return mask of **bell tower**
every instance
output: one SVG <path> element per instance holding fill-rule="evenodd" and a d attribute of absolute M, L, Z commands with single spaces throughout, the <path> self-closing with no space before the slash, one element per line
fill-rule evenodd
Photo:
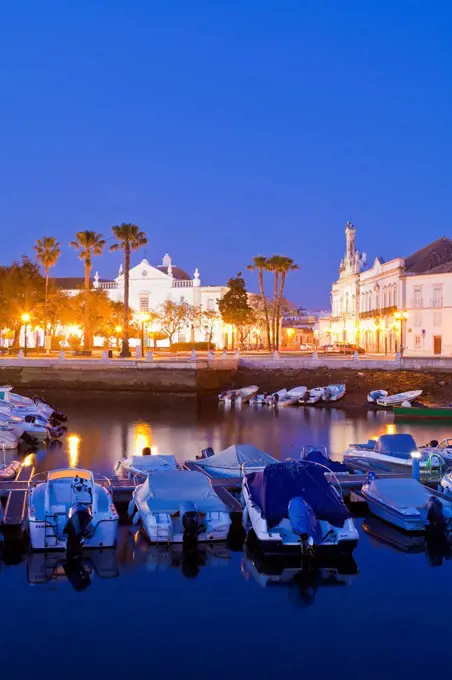
<path fill-rule="evenodd" d="M 365 253 L 360 254 L 356 247 L 356 228 L 352 223 L 348 221 L 345 226 L 346 244 L 346 248 L 345 255 L 341 262 L 340 269 L 341 275 L 358 274 L 361 270 L 366 261 L 366 257 Z"/>

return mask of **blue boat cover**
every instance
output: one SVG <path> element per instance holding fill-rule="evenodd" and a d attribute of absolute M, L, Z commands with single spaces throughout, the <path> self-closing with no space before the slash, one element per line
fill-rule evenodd
<path fill-rule="evenodd" d="M 320 467 L 304 461 L 287 461 L 287 462 L 268 465 L 263 471 L 259 471 L 246 475 L 247 483 L 251 499 L 261 510 L 262 515 L 270 528 L 279 524 L 283 518 L 288 518 L 288 508 L 291 499 L 301 496 L 309 504 L 319 520 L 325 520 L 337 527 L 342 527 L 346 519 L 351 516 L 342 499 L 328 482 L 323 471 Z"/>
<path fill-rule="evenodd" d="M 317 450 L 312 450 L 308 455 L 304 457 L 304 460 L 323 465 L 333 472 L 337 472 L 346 473 L 350 472 L 349 468 L 343 463 L 332 460 L 323 455 L 321 451 Z"/>
<path fill-rule="evenodd" d="M 414 438 L 409 434 L 387 434 L 379 437 L 375 446 L 375 451 L 385 455 L 395 455 L 400 458 L 410 458 L 411 452 L 418 450 Z"/>

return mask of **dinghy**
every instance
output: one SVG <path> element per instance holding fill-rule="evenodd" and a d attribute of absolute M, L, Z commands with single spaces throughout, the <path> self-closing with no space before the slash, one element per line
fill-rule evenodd
<path fill-rule="evenodd" d="M 170 454 L 151 454 L 150 449 L 145 448 L 141 455 L 134 454 L 126 458 L 121 459 L 116 466 L 116 470 L 121 478 L 131 478 L 137 474 L 142 474 L 147 475 L 156 472 L 164 472 L 178 469 L 178 464 L 174 455 Z"/>
<path fill-rule="evenodd" d="M 384 390 L 379 389 L 381 390 L 374 390 L 368 393 L 367 398 L 368 403 L 372 404 L 376 404 L 380 398 L 381 399 L 388 397 L 388 391 Z"/>
<path fill-rule="evenodd" d="M 275 403 L 285 399 L 287 395 L 287 390 L 286 388 L 282 388 L 281 390 L 268 394 L 264 402 L 268 405 L 273 406 Z"/>
<path fill-rule="evenodd" d="M 368 504 L 369 510 L 377 517 L 407 532 L 433 530 L 443 533 L 445 529 L 452 522 L 452 502 L 433 493 L 414 478 L 378 479 L 370 472 L 367 483 L 363 485 L 361 492 Z"/>
<path fill-rule="evenodd" d="M 326 387 L 318 387 L 307 391 L 299 400 L 299 404 L 306 404 L 308 405 L 317 403 L 322 400 L 325 393 Z"/>
<path fill-rule="evenodd" d="M 28 523 L 32 548 L 36 550 L 66 550 L 77 552 L 82 548 L 102 548 L 115 546 L 118 524 L 118 517 L 109 489 L 95 481 L 91 471 L 71 468 L 55 470 L 35 476 L 31 481 L 28 503 Z"/>
<path fill-rule="evenodd" d="M 258 391 L 258 387 L 254 385 L 234 390 L 230 390 L 220 393 L 219 397 L 219 401 L 222 401 L 226 403 L 232 403 L 236 402 L 241 403 L 245 403 L 249 401 Z"/>
<path fill-rule="evenodd" d="M 129 515 L 133 517 L 134 524 L 140 522 L 144 531 L 151 542 L 180 543 L 187 541 L 201 541 L 226 540 L 230 529 L 231 521 L 229 510 L 213 489 L 207 476 L 199 472 L 174 470 L 161 474 L 150 474 L 143 484 L 136 487 L 129 508 Z"/>
<path fill-rule="evenodd" d="M 343 457 L 345 462 L 351 462 L 356 463 L 361 461 L 365 463 L 369 463 L 374 467 L 379 465 L 384 469 L 388 464 L 412 467 L 412 453 L 418 451 L 415 441 L 411 435 L 407 434 L 386 434 L 381 436 L 375 441 L 370 439 L 367 444 L 351 444 L 345 452 Z M 421 467 L 426 467 L 430 460 L 430 452 L 422 449 L 419 452 L 421 456 L 420 463 Z M 438 464 L 437 456 L 431 460 L 432 467 L 436 467 Z"/>
<path fill-rule="evenodd" d="M 377 399 L 376 403 L 381 406 L 386 407 L 398 406 L 406 402 L 410 403 L 414 401 L 420 397 L 423 391 L 421 390 L 413 390 L 415 391 L 410 391 L 393 395 L 391 395 Z"/>
<path fill-rule="evenodd" d="M 240 444 L 231 446 L 215 455 L 212 448 L 204 449 L 199 459 L 198 457 L 195 463 L 210 475 L 218 477 L 230 477 L 234 478 L 241 477 L 244 471 L 247 472 L 259 469 L 263 469 L 266 465 L 277 463 L 277 460 L 265 452 L 250 444 Z"/>
<path fill-rule="evenodd" d="M 0 450 L 4 449 L 5 450 L 15 449 L 19 447 L 20 440 L 17 436 L 15 431 L 8 423 L 4 424 L 2 423 L 0 426 Z"/>
<path fill-rule="evenodd" d="M 320 466 L 303 461 L 287 461 L 283 463 L 269 465 L 263 470 L 244 475 L 242 491 L 244 501 L 243 524 L 248 536 L 252 531 L 260 544 L 265 554 L 276 554 L 287 551 L 311 552 L 313 548 L 316 553 L 330 552 L 338 554 L 351 553 L 357 544 L 358 534 L 350 514 L 337 490 L 327 480 Z"/>
<path fill-rule="evenodd" d="M 294 405 L 298 403 L 303 398 L 307 391 L 307 388 L 304 386 L 301 386 L 290 389 L 292 390 L 282 390 L 279 392 L 275 393 L 269 397 L 267 397 L 269 405 L 275 407 L 284 407 Z"/>
<path fill-rule="evenodd" d="M 339 400 L 343 398 L 345 394 L 346 390 L 346 384 L 333 384 L 327 386 L 323 395 L 322 396 L 322 400 L 326 402 L 334 402 Z"/>
<path fill-rule="evenodd" d="M 0 387 L 0 404 L 4 405 L 7 404 L 13 409 L 17 409 L 17 415 L 25 414 L 40 415 L 48 419 L 52 418 L 59 423 L 67 420 L 67 416 L 58 411 L 44 400 L 38 396 L 33 398 L 25 397 L 16 393 L 12 392 L 12 386 L 6 385 Z"/>
<path fill-rule="evenodd" d="M 11 462 L 0 465 L 0 481 L 7 481 L 15 479 L 18 473 L 22 466 L 20 462 L 16 460 L 11 461 Z"/>

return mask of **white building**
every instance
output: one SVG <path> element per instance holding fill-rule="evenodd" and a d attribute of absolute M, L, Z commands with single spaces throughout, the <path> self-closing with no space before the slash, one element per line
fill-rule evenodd
<path fill-rule="evenodd" d="M 200 274 L 197 268 L 192 278 L 180 268 L 172 264 L 170 256 L 166 253 L 160 265 L 153 266 L 146 259 L 142 259 L 140 263 L 130 269 L 129 304 L 132 312 L 153 312 L 166 300 L 177 302 L 185 301 L 192 306 L 206 310 L 218 310 L 217 304 L 227 290 L 227 286 L 201 286 Z M 121 265 L 117 278 L 110 280 L 100 278 L 97 271 L 93 279 L 93 288 L 106 290 L 110 298 L 114 301 L 124 301 L 124 273 Z M 54 278 L 57 287 L 69 295 L 77 295 L 84 284 L 84 278 Z M 190 324 L 179 332 L 178 336 L 173 340 L 180 342 L 206 341 L 206 335 L 202 330 Z M 215 326 L 212 342 L 218 347 L 223 347 L 224 341 L 223 325 L 220 319 Z"/>
<path fill-rule="evenodd" d="M 333 283 L 331 294 L 332 311 L 328 335 L 332 342 L 345 341 L 361 345 L 369 352 L 388 353 L 403 350 L 406 354 L 452 356 L 452 239 L 441 238 L 405 259 L 400 257 L 387 262 L 377 256 L 370 267 L 365 269 L 366 256 L 360 254 L 356 247 L 356 228 L 348 222 L 345 228 L 346 238 L 346 253 L 340 264 L 339 279 Z"/>

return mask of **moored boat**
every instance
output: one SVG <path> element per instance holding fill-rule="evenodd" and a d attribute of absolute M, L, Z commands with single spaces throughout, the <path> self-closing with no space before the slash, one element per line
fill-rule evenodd
<path fill-rule="evenodd" d="M 387 396 L 377 399 L 376 403 L 381 406 L 385 407 L 389 407 L 398 406 L 406 402 L 410 403 L 414 401 L 420 397 L 423 391 L 424 390 L 414 390 Z"/>
<path fill-rule="evenodd" d="M 379 399 L 382 399 L 388 397 L 388 391 L 380 389 L 376 390 L 374 390 L 368 393 L 367 398 L 368 403 L 375 404 L 377 403 Z"/>
<path fill-rule="evenodd" d="M 406 419 L 406 418 L 413 419 L 427 419 L 431 418 L 436 419 L 448 419 L 452 420 L 452 407 L 448 407 L 432 406 L 428 407 L 400 406 L 394 406 L 393 410 L 395 418 Z"/>
<path fill-rule="evenodd" d="M 326 386 L 324 394 L 322 396 L 322 400 L 326 402 L 334 402 L 339 400 L 343 398 L 345 394 L 346 390 L 346 384 L 332 384 L 327 386 Z"/>
<path fill-rule="evenodd" d="M 108 488 L 102 484 L 95 482 L 92 471 L 70 468 L 43 473 L 32 478 L 28 500 L 28 523 L 32 548 L 36 550 L 60 550 L 79 551 L 81 547 L 88 548 L 111 547 L 115 545 L 118 525 L 118 515 L 112 501 L 112 497 Z"/>
<path fill-rule="evenodd" d="M 315 404 L 321 401 L 326 391 L 326 387 L 318 387 L 306 391 L 306 393 L 299 399 L 299 403 L 303 405 L 310 405 Z"/>
<path fill-rule="evenodd" d="M 243 524 L 248 535 L 252 532 L 259 542 L 264 553 L 271 554 L 294 551 L 311 553 L 331 552 L 336 554 L 351 553 L 356 546 L 358 539 L 358 532 L 340 494 L 327 480 L 320 466 L 304 461 L 288 461 L 267 466 L 264 470 L 247 474 L 243 478 L 242 492 L 244 501 Z"/>
<path fill-rule="evenodd" d="M 219 401 L 222 401 L 226 403 L 232 403 L 236 402 L 241 403 L 247 403 L 258 391 L 258 386 L 254 385 L 232 390 L 226 390 L 218 395 Z"/>
<path fill-rule="evenodd" d="M 268 405 L 276 407 L 285 407 L 297 404 L 303 398 L 307 391 L 307 388 L 304 386 L 300 386 L 288 390 L 284 389 L 271 395 L 267 397 L 267 401 Z"/>
<path fill-rule="evenodd" d="M 434 530 L 444 534 L 445 528 L 452 522 L 452 502 L 434 493 L 413 478 L 377 479 L 371 473 L 367 483 L 363 485 L 361 492 L 367 503 L 370 511 L 379 518 L 407 532 Z"/>
<path fill-rule="evenodd" d="M 231 521 L 229 510 L 213 489 L 207 476 L 202 473 L 185 470 L 177 470 L 159 474 L 149 475 L 143 484 L 136 487 L 129 508 L 129 513 L 136 525 L 139 521 L 150 542 L 179 543 L 187 541 L 202 541 L 225 540 L 229 532 Z"/>
<path fill-rule="evenodd" d="M 251 444 L 239 444 L 231 446 L 215 455 L 211 448 L 203 450 L 202 456 L 196 459 L 196 464 L 212 476 L 237 478 L 242 476 L 243 472 L 262 469 L 267 465 L 278 462 L 277 460 L 268 454 Z"/>
<path fill-rule="evenodd" d="M 359 463 L 361 461 L 376 466 L 383 464 L 387 464 L 405 466 L 412 466 L 412 453 L 419 451 L 415 441 L 411 435 L 407 434 L 386 434 L 381 436 L 376 440 L 370 440 L 365 444 L 350 444 L 343 456 L 345 462 Z M 419 450 L 421 468 L 425 467 L 430 459 L 430 451 L 422 449 Z M 430 462 L 434 467 L 438 465 L 436 458 Z"/>
<path fill-rule="evenodd" d="M 156 472 L 164 472 L 177 469 L 179 467 L 175 456 L 171 454 L 151 454 L 150 449 L 146 447 L 141 454 L 134 454 L 120 460 L 116 466 L 116 471 L 120 477 L 130 478 L 138 474 L 142 474 L 146 475 Z"/>

